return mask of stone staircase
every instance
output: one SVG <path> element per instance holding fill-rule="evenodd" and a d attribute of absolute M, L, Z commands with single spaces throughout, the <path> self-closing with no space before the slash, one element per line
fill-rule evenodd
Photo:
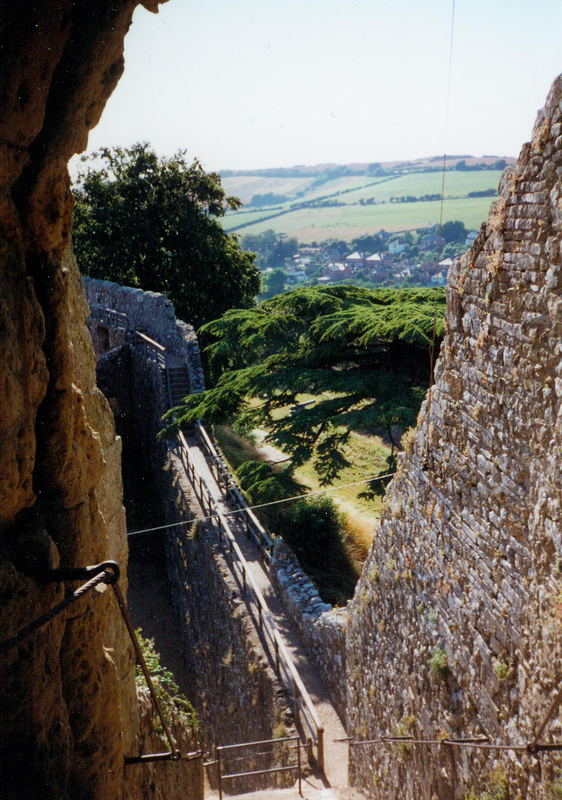
<path fill-rule="evenodd" d="M 189 379 L 186 367 L 182 364 L 167 364 L 165 377 L 166 383 L 166 393 L 169 389 L 171 405 L 173 407 L 179 405 L 185 396 L 190 393 L 190 388 Z"/>

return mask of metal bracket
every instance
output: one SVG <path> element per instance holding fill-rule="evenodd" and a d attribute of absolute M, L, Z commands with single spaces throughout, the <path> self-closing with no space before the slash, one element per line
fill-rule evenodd
<path fill-rule="evenodd" d="M 189 761 L 203 758 L 202 750 L 183 754 L 179 751 L 169 751 L 171 752 L 146 754 L 135 756 L 125 756 L 124 761 L 125 765 L 137 764 L 141 763 L 161 761 L 176 761 L 185 760 Z"/>
<path fill-rule="evenodd" d="M 120 574 L 119 564 L 113 560 L 108 560 L 99 564 L 82 567 L 62 567 L 44 571 L 36 574 L 34 577 L 41 582 L 56 582 L 82 580 L 88 580 L 104 571 L 108 572 L 107 578 L 105 582 L 109 585 L 113 585 L 119 580 Z"/>

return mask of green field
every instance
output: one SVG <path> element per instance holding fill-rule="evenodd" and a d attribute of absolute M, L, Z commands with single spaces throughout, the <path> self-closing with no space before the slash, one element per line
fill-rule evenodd
<path fill-rule="evenodd" d="M 442 183 L 442 173 L 415 173 L 397 177 L 390 181 L 383 182 L 379 185 L 371 186 L 348 193 L 342 199 L 347 203 L 357 202 L 361 198 L 374 197 L 377 202 L 388 201 L 393 196 L 413 195 L 418 197 L 427 194 L 441 193 Z M 489 171 L 467 172 L 447 171 L 445 177 L 444 197 L 466 196 L 469 192 L 490 189 L 496 190 L 501 176 L 501 171 Z"/>
<path fill-rule="evenodd" d="M 384 204 L 368 206 L 357 205 L 323 208 L 304 208 L 244 227 L 238 232 L 242 235 L 249 233 L 256 234 L 268 229 L 296 237 L 303 243 L 336 238 L 349 241 L 365 233 L 372 233 L 384 229 L 390 232 L 420 228 L 440 221 L 440 201 L 414 203 Z M 477 228 L 486 219 L 492 198 L 482 198 L 454 199 L 445 200 L 443 220 L 461 220 L 468 229 Z M 240 220 L 250 221 L 250 215 L 235 219 L 233 214 L 222 222 L 227 231 L 240 224 Z M 255 219 L 263 215 L 257 213 Z"/>
<path fill-rule="evenodd" d="M 271 192 L 288 196 L 295 197 L 297 192 L 302 191 L 313 182 L 314 177 L 290 178 L 280 178 L 252 176 L 222 177 L 221 182 L 227 194 L 239 197 L 244 203 L 248 203 L 254 194 L 263 194 Z"/>
<path fill-rule="evenodd" d="M 260 233 L 268 229 L 299 238 L 302 243 L 337 238 L 348 241 L 361 235 L 384 229 L 390 232 L 419 228 L 440 222 L 441 201 L 421 201 L 410 203 L 391 203 L 389 198 L 410 195 L 418 197 L 442 192 L 442 174 L 438 172 L 417 172 L 394 177 L 344 176 L 323 183 L 275 208 L 255 210 L 243 209 L 236 213 L 227 214 L 222 223 L 226 231 L 238 231 L 241 235 Z M 487 216 L 492 198 L 466 198 L 468 192 L 496 189 L 502 173 L 498 170 L 460 171 L 446 171 L 445 180 L 443 220 L 459 219 L 469 228 L 478 228 Z M 266 178 L 242 176 L 224 180 L 227 191 L 234 193 L 245 186 L 252 193 L 302 191 L 313 182 L 312 178 Z M 316 208 L 308 207 L 291 210 L 290 206 L 296 202 L 307 202 L 321 197 L 328 197 L 344 205 Z M 373 198 L 372 205 L 361 205 L 359 201 Z"/>

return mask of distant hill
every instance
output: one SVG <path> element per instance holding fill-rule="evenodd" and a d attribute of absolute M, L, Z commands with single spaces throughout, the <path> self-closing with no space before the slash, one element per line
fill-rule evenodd
<path fill-rule="evenodd" d="M 240 197 L 245 205 L 241 210 L 226 216 L 223 223 L 226 230 L 244 233 L 259 233 L 268 228 L 296 237 L 303 243 L 338 238 L 348 241 L 365 233 L 373 233 L 379 230 L 396 231 L 423 227 L 438 222 L 441 214 L 442 172 L 442 155 L 411 161 L 360 163 L 343 165 L 327 164 L 246 171 L 225 171 L 220 175 L 227 194 Z M 442 220 L 459 219 L 469 228 L 477 228 L 485 218 L 496 191 L 504 166 L 516 162 L 511 157 L 456 155 L 447 157 Z"/>

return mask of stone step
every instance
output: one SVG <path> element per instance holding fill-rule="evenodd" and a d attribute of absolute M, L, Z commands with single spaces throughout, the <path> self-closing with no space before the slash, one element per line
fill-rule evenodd
<path fill-rule="evenodd" d="M 340 789 L 331 787 L 327 788 L 318 788 L 309 784 L 304 779 L 302 789 L 302 796 L 298 794 L 297 786 L 287 789 L 278 789 L 272 788 L 239 795 L 231 795 L 224 792 L 223 797 L 227 800 L 344 800 L 367 800 L 364 796 L 349 788 Z M 208 793 L 206 790 L 205 795 L 205 800 L 218 800 L 219 795 L 215 792 Z"/>

